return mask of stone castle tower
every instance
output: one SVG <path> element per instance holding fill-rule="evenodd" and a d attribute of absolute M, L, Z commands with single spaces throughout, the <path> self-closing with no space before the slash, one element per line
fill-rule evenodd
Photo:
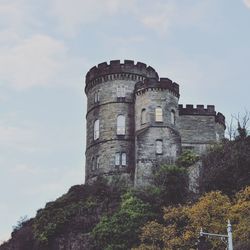
<path fill-rule="evenodd" d="M 150 183 L 153 169 L 162 163 L 173 163 L 183 149 L 191 149 L 200 154 L 205 151 L 206 147 L 219 140 L 224 138 L 225 118 L 221 113 L 216 113 L 214 106 L 209 105 L 205 109 L 203 105 L 199 105 L 195 108 L 191 105 L 178 105 L 179 95 L 179 85 L 166 78 L 159 78 L 158 73 L 151 67 L 143 63 L 126 60 L 122 64 L 118 59 L 109 63 L 104 62 L 90 69 L 86 76 L 85 92 L 87 96 L 87 132 L 85 177 L 87 182 L 92 180 L 100 175 L 107 176 L 119 175 L 131 181 L 138 186 L 143 186 Z"/>

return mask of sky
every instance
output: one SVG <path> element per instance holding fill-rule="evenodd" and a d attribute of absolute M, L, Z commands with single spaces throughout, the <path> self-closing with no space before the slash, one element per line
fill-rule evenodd
<path fill-rule="evenodd" d="M 222 112 L 229 121 L 231 114 L 243 113 L 250 110 L 250 0 L 84 0 L 0 0 L 0 242 L 9 238 L 13 227 L 22 216 L 34 217 L 38 209 L 43 208 L 47 202 L 54 200 L 65 192 L 73 185 L 84 183 L 84 170 L 86 98 L 84 92 L 84 76 L 91 67 L 105 61 L 129 59 L 146 63 L 156 69 L 161 77 L 168 77 L 180 85 L 180 104 L 214 104 L 217 111 Z"/>

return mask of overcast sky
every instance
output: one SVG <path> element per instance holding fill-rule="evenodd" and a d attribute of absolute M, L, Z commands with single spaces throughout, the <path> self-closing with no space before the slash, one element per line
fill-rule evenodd
<path fill-rule="evenodd" d="M 31 217 L 49 201 L 53 200 L 68 190 L 71 185 L 84 183 L 85 120 L 86 108 L 86 99 L 84 93 L 84 77 L 89 68 L 101 62 L 116 59 L 130 59 L 143 62 L 155 68 L 161 77 L 167 77 L 179 83 L 181 93 L 180 104 L 215 104 L 216 110 L 225 114 L 228 119 L 230 115 L 250 109 L 250 0 L 69 0 L 0 0 L 0 241 L 8 239 L 13 226 L 21 216 L 27 215 Z"/>

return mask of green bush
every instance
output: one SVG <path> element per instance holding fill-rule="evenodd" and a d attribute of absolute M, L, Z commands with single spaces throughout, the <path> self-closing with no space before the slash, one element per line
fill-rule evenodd
<path fill-rule="evenodd" d="M 200 182 L 203 191 L 208 192 L 214 190 L 219 190 L 229 195 L 233 195 L 234 193 L 247 186 L 250 185 L 250 136 L 245 137 L 239 137 L 232 141 L 224 140 L 221 144 L 211 148 L 208 154 L 204 155 L 202 159 L 203 171 Z"/>
<path fill-rule="evenodd" d="M 184 202 L 186 200 L 188 189 L 188 177 L 186 168 L 175 166 L 177 165 L 162 165 L 159 169 L 155 171 L 154 176 L 154 181 L 156 188 L 154 189 L 156 194 L 158 193 L 162 201 L 163 205 L 170 204 L 176 204 Z"/>
<path fill-rule="evenodd" d="M 59 198 L 54 202 L 49 202 L 44 209 L 40 209 L 37 213 L 37 215 L 34 220 L 33 227 L 33 231 L 35 239 L 42 245 L 47 245 L 51 239 L 53 239 L 56 235 L 61 233 L 71 222 L 73 218 L 81 215 L 82 214 L 86 214 L 85 216 L 92 213 L 93 209 L 97 208 L 103 204 L 107 204 L 111 201 L 120 200 L 120 190 L 116 189 L 111 185 L 107 185 L 107 182 L 103 178 L 98 178 L 98 180 L 94 183 L 92 185 L 74 186 L 70 189 L 68 193 Z M 90 228 L 87 229 L 91 230 Z"/>
<path fill-rule="evenodd" d="M 129 249 L 139 242 L 138 236 L 139 234 L 139 228 L 148 220 L 153 218 L 153 215 L 151 211 L 151 207 L 149 204 L 145 203 L 137 197 L 131 192 L 129 191 L 122 196 L 122 201 L 118 210 L 111 216 L 103 216 L 101 220 L 95 227 L 92 232 L 96 245 L 96 249 L 115 250 L 122 249 L 120 250 Z"/>
<path fill-rule="evenodd" d="M 192 165 L 199 160 L 199 156 L 195 154 L 192 150 L 187 150 L 183 152 L 179 157 L 176 162 L 176 165 L 180 167 L 188 167 Z"/>

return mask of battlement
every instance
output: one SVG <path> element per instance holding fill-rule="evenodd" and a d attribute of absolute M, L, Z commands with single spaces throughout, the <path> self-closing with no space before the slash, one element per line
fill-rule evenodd
<path fill-rule="evenodd" d="M 207 108 L 204 107 L 204 105 L 197 105 L 195 108 L 194 105 L 188 104 L 184 108 L 182 104 L 179 104 L 178 107 L 179 111 L 179 115 L 200 115 L 211 116 L 215 116 L 215 120 L 218 124 L 219 123 L 225 127 L 223 128 L 226 128 L 225 121 L 225 116 L 221 113 L 220 112 L 216 113 L 214 105 L 207 105 Z"/>
<path fill-rule="evenodd" d="M 179 85 L 176 83 L 167 78 L 160 78 L 160 80 L 153 78 L 147 78 L 143 81 L 139 81 L 141 82 L 136 83 L 135 88 L 135 92 L 138 93 L 139 93 L 145 90 L 145 89 L 152 88 L 163 89 L 167 89 L 171 91 L 172 93 L 178 97 L 180 96 L 179 91 Z"/>
<path fill-rule="evenodd" d="M 215 106 L 213 105 L 207 105 L 207 108 L 204 107 L 204 105 L 197 105 L 195 108 L 194 105 L 188 104 L 184 108 L 182 104 L 180 104 L 178 105 L 179 111 L 179 115 L 211 115 L 215 116 L 216 115 Z"/>
<path fill-rule="evenodd" d="M 128 73 L 138 75 L 145 77 L 155 78 L 158 79 L 158 74 L 155 70 L 155 69 L 141 62 L 137 62 L 136 65 L 133 60 L 124 60 L 124 63 L 121 63 L 120 60 L 111 60 L 109 64 L 106 62 L 101 63 L 91 68 L 86 75 L 86 86 L 91 81 L 99 77 L 111 74 L 126 73 Z"/>

